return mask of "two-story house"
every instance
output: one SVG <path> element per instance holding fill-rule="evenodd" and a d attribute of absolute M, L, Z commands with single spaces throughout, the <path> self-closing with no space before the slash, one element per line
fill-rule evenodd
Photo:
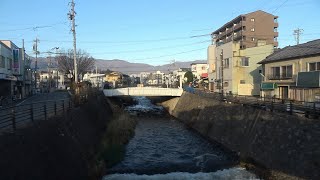
<path fill-rule="evenodd" d="M 289 99 L 299 101 L 320 101 L 320 39 L 317 40 L 311 41 L 306 43 L 293 46 L 288 46 L 284 48 L 278 50 L 260 62 L 259 62 L 263 67 L 262 76 L 265 78 L 261 84 L 262 96 L 271 96 L 282 99 Z"/>
<path fill-rule="evenodd" d="M 192 63 L 191 66 L 191 70 L 195 78 L 199 80 L 201 79 L 209 77 L 208 76 L 208 64 L 206 63 Z"/>

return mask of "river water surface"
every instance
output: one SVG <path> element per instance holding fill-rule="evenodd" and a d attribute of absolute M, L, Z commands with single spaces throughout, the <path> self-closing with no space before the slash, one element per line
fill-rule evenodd
<path fill-rule="evenodd" d="M 103 177 L 103 180 L 126 179 L 163 179 L 167 180 L 186 179 L 247 179 L 256 179 L 255 175 L 239 167 L 234 167 L 234 160 L 233 155 L 222 150 L 219 145 L 208 141 L 186 127 L 184 124 L 165 114 L 162 107 L 153 105 L 146 97 L 138 97 L 134 100 L 138 103 L 127 107 L 126 111 L 133 115 L 139 116 L 139 120 L 135 130 L 135 135 L 130 141 L 126 147 L 126 153 L 123 161 L 114 166 L 108 171 L 110 174 Z"/>

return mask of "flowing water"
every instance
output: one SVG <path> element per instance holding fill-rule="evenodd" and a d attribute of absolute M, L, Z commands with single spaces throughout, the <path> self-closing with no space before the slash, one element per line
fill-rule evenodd
<path fill-rule="evenodd" d="M 144 97 L 138 97 L 134 100 L 138 103 L 127 107 L 126 111 L 133 115 L 139 116 L 139 120 L 135 130 L 135 136 L 131 139 L 126 148 L 126 153 L 123 161 L 114 166 L 108 171 L 110 174 L 103 177 L 103 180 L 118 179 L 165 179 L 167 180 L 174 179 L 256 179 L 255 175 L 239 167 L 234 167 L 235 162 L 232 154 L 224 151 L 219 145 L 208 141 L 189 129 L 183 124 L 179 122 L 172 117 L 165 115 L 164 111 L 162 107 L 151 104 L 150 100 Z"/>

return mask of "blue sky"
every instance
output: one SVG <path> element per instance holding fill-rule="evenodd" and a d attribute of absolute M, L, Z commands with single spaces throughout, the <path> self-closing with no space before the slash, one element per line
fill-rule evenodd
<path fill-rule="evenodd" d="M 320 38 L 320 0 L 234 0 L 224 1 L 202 0 L 83 0 L 75 0 L 76 19 L 77 47 L 86 51 L 95 58 L 102 59 L 122 59 L 130 62 L 143 63 L 154 65 L 166 64 L 174 61 L 184 61 L 206 59 L 206 49 L 210 42 L 210 36 L 199 36 L 197 35 L 209 34 L 236 16 L 260 9 L 278 16 L 279 27 L 278 29 L 279 35 L 278 39 L 280 47 L 296 44 L 292 31 L 297 28 L 304 29 L 301 39 L 301 43 Z M 1 0 L 0 5 L 1 10 L 0 19 L 0 39 L 12 40 L 17 46 L 22 46 L 22 39 L 24 39 L 27 54 L 32 55 L 32 42 L 37 36 L 40 40 L 39 51 L 43 53 L 39 56 L 49 56 L 44 53 L 57 46 L 61 49 L 72 49 L 72 34 L 70 30 L 70 22 L 67 17 L 70 7 L 68 3 L 72 0 L 58 0 L 54 1 L 44 0 L 21 0 L 17 1 L 7 0 Z"/>

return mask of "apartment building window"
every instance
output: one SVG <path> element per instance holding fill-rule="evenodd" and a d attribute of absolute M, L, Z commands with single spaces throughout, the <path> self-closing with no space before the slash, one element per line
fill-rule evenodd
<path fill-rule="evenodd" d="M 251 18 L 250 21 L 253 22 L 256 20 L 253 18 Z"/>
<path fill-rule="evenodd" d="M 277 41 L 277 37 L 274 37 L 274 41 Z"/>
<path fill-rule="evenodd" d="M 229 68 L 229 58 L 225 58 L 227 59 L 224 59 L 224 68 Z"/>
<path fill-rule="evenodd" d="M 309 66 L 309 71 L 320 71 L 320 62 L 312 62 L 314 63 L 309 63 L 308 68 Z"/>
<path fill-rule="evenodd" d="M 251 37 L 251 41 L 255 41 L 255 38 L 253 37 Z"/>
<path fill-rule="evenodd" d="M 278 22 L 277 18 L 274 18 L 274 23 L 277 23 Z"/>
<path fill-rule="evenodd" d="M 0 68 L 5 68 L 5 57 L 1 55 L 0 56 Z"/>
<path fill-rule="evenodd" d="M 8 62 L 7 66 L 8 70 L 11 70 L 12 68 L 12 59 L 10 58 L 8 58 L 7 64 Z"/>
<path fill-rule="evenodd" d="M 239 65 L 244 66 L 249 66 L 249 58 L 247 57 L 242 57 L 241 60 L 241 64 Z"/>
<path fill-rule="evenodd" d="M 287 65 L 289 66 L 283 66 L 281 67 L 282 77 L 285 78 L 291 78 L 292 76 L 292 65 Z"/>
<path fill-rule="evenodd" d="M 277 32 L 278 31 L 276 26 L 275 28 L 274 26 L 274 32 Z"/>
<path fill-rule="evenodd" d="M 254 32 L 255 30 L 255 28 L 251 28 L 251 32 Z"/>
<path fill-rule="evenodd" d="M 244 32 L 246 30 L 246 26 L 243 26 L 242 29 Z"/>
<path fill-rule="evenodd" d="M 244 80 L 240 80 L 240 84 L 245 84 L 247 82 Z"/>

